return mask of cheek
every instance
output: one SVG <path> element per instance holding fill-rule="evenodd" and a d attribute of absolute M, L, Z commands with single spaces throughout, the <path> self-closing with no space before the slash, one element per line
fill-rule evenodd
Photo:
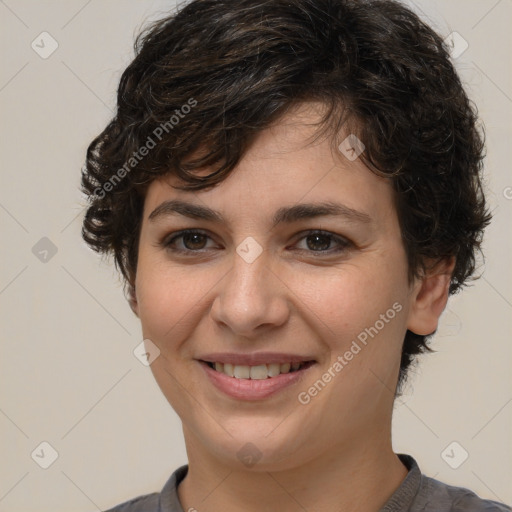
<path fill-rule="evenodd" d="M 407 284 L 405 268 L 382 262 L 379 266 L 372 257 L 363 265 L 350 264 L 329 272 L 310 273 L 295 277 L 293 288 L 302 305 L 301 316 L 308 316 L 330 359 L 325 369 L 326 392 L 319 393 L 318 406 L 331 404 L 333 414 L 344 418 L 363 413 L 370 415 L 391 399 L 390 389 L 394 389 L 394 383 L 400 360 L 401 348 L 406 328 L 406 312 Z M 316 386 L 315 382 L 309 382 L 303 387 Z"/>
<path fill-rule="evenodd" d="M 297 298 L 298 307 L 310 316 L 317 325 L 323 325 L 333 343 L 341 348 L 351 339 L 376 323 L 381 327 L 381 315 L 385 315 L 386 331 L 393 324 L 400 329 L 402 325 L 395 325 L 406 322 L 397 314 L 398 305 L 393 310 L 393 304 L 399 303 L 404 310 L 407 293 L 405 270 L 398 267 L 390 267 L 381 261 L 380 265 L 369 257 L 366 263 L 362 261 L 357 264 L 350 264 L 330 269 L 319 269 L 305 273 L 289 273 L 287 284 Z"/>
<path fill-rule="evenodd" d="M 147 258 L 142 254 L 139 260 L 136 283 L 137 297 L 140 318 L 144 336 L 161 343 L 170 339 L 176 339 L 183 333 L 192 328 L 197 319 L 198 313 L 201 309 L 201 300 L 209 286 L 204 273 L 200 275 L 188 268 L 174 266 Z"/>

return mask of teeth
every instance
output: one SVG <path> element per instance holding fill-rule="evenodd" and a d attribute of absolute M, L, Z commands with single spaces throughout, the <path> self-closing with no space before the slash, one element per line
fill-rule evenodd
<path fill-rule="evenodd" d="M 281 364 L 277 363 L 264 364 L 255 366 L 241 365 L 235 365 L 228 363 L 221 363 L 215 362 L 213 365 L 216 371 L 223 373 L 231 377 L 242 379 L 262 380 L 270 377 L 274 377 L 280 374 L 287 373 L 291 371 L 296 371 L 300 369 L 302 363 L 285 363 Z"/>
<path fill-rule="evenodd" d="M 268 365 L 267 364 L 268 371 L 268 375 L 269 377 L 273 377 L 280 374 L 280 366 L 282 366 L 278 363 L 272 363 Z"/>
<path fill-rule="evenodd" d="M 250 377 L 250 368 L 249 366 L 235 365 L 234 368 L 234 377 L 239 378 L 245 379 L 249 379 Z"/>
<path fill-rule="evenodd" d="M 234 367 L 233 365 L 229 363 L 226 363 L 222 366 L 224 366 L 223 371 L 226 374 L 231 377 L 234 377 Z M 221 364 L 220 364 L 221 366 L 223 365 Z M 220 363 L 215 363 L 218 364 Z M 222 371 L 221 369 L 220 371 Z"/>
<path fill-rule="evenodd" d="M 291 363 L 286 363 L 281 365 L 280 370 L 281 373 L 289 373 L 289 372 L 291 368 Z"/>
<path fill-rule="evenodd" d="M 266 379 L 268 375 L 267 365 L 263 364 L 264 365 L 254 366 L 250 367 L 250 378 L 253 379 L 257 379 L 259 380 Z"/>

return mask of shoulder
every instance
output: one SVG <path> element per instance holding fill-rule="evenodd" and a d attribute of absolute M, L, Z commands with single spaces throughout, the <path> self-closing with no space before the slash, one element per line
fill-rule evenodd
<path fill-rule="evenodd" d="M 431 478 L 423 476 L 420 494 L 422 494 L 424 499 L 425 510 L 434 510 L 437 512 L 512 512 L 512 508 L 500 502 L 480 498 L 477 494 L 467 488 L 452 486 Z"/>
<path fill-rule="evenodd" d="M 104 511 L 105 512 L 184 512 L 178 498 L 177 489 L 178 485 L 186 475 L 188 470 L 188 464 L 178 468 L 169 478 L 161 491 L 137 497 Z"/>
<path fill-rule="evenodd" d="M 427 476 L 422 473 L 417 463 L 410 455 L 398 454 L 399 458 L 408 470 L 406 478 L 384 507 L 381 512 L 502 512 L 512 512 L 512 508 L 500 502 L 481 498 L 472 491 L 466 488 L 453 486 Z"/>

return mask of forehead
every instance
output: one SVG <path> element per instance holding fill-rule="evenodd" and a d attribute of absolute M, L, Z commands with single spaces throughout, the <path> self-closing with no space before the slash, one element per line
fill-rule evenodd
<path fill-rule="evenodd" d="M 323 202 L 340 203 L 347 208 L 365 213 L 376 220 L 383 215 L 394 214 L 394 196 L 390 181 L 374 174 L 366 167 L 360 158 L 354 158 L 354 154 L 346 151 L 358 143 L 354 135 L 346 132 L 338 134 L 336 143 L 329 137 L 316 138 L 321 115 L 316 105 L 305 105 L 284 116 L 271 126 L 259 133 L 238 164 L 228 176 L 216 186 L 207 190 L 185 191 L 173 188 L 183 183 L 170 174 L 152 181 L 147 191 L 144 215 L 146 219 L 160 203 L 171 198 L 206 205 L 216 210 L 226 212 L 226 217 L 253 218 L 272 215 L 274 219 L 276 210 L 285 205 Z M 213 169 L 203 169 L 195 174 L 202 176 L 210 174 Z"/>

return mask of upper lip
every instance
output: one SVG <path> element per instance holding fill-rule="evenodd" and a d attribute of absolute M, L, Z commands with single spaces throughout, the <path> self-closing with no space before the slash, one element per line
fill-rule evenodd
<path fill-rule="evenodd" d="M 270 352 L 263 352 L 248 354 L 241 354 L 224 352 L 222 353 L 216 353 L 204 354 L 196 359 L 212 363 L 216 362 L 226 364 L 254 366 L 265 364 L 280 363 L 278 364 L 291 363 L 298 363 L 302 362 L 315 361 L 314 357 L 293 354 Z"/>

